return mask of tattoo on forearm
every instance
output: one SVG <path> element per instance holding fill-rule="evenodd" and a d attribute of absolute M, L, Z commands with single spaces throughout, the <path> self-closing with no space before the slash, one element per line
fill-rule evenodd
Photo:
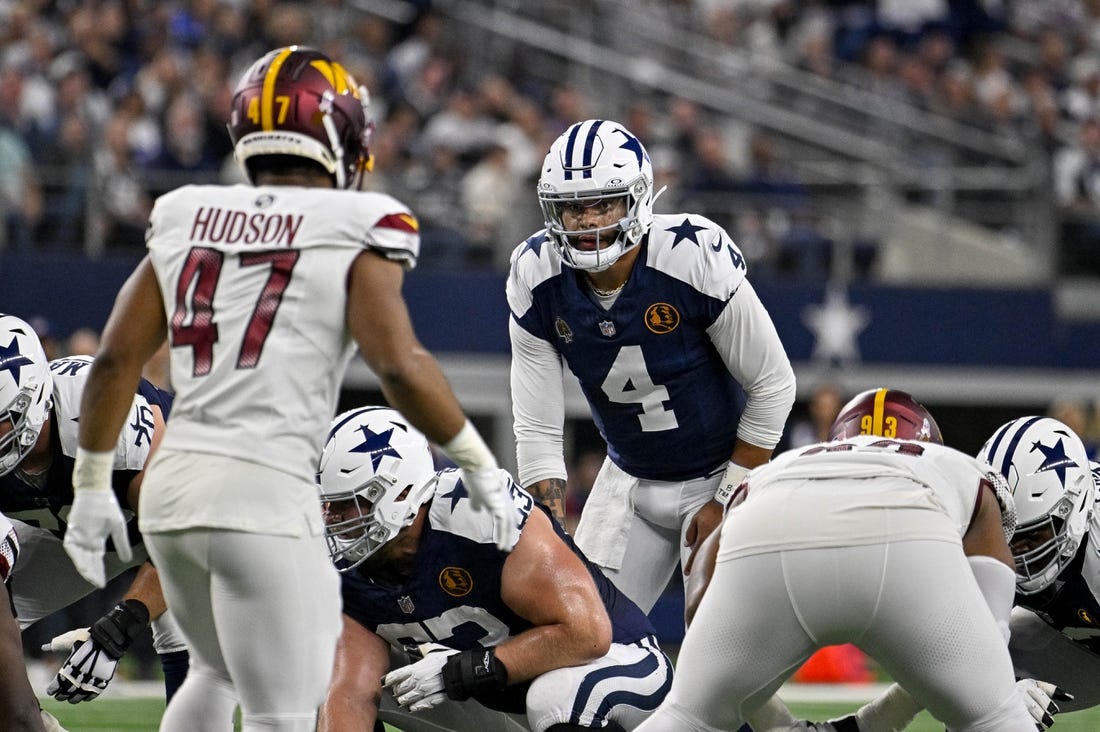
<path fill-rule="evenodd" d="M 566 513 L 566 481 L 561 479 L 547 479 L 533 484 L 528 489 L 535 498 L 547 506 L 558 522 L 564 525 Z"/>

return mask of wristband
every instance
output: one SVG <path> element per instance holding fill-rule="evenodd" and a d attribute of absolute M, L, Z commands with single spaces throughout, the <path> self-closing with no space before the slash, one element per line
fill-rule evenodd
<path fill-rule="evenodd" d="M 458 434 L 445 444 L 440 446 L 446 455 L 464 470 L 475 471 L 498 468 L 497 461 L 472 423 L 468 419 Z"/>
<path fill-rule="evenodd" d="M 719 482 L 714 496 L 714 500 L 725 506 L 728 502 L 736 488 L 738 487 L 750 470 L 730 460 L 723 475 Z"/>
<path fill-rule="evenodd" d="M 72 480 L 74 492 L 90 490 L 110 490 L 112 485 L 112 476 L 114 465 L 114 451 L 90 451 L 78 446 L 76 454 Z"/>
<path fill-rule="evenodd" d="M 89 630 L 91 638 L 104 648 L 107 654 L 116 660 L 122 657 L 139 634 L 149 622 L 149 612 L 145 604 L 135 599 L 128 599 L 119 603 L 107 614 L 95 622 Z"/>
<path fill-rule="evenodd" d="M 503 663 L 496 657 L 494 648 L 463 651 L 449 656 L 442 670 L 442 678 L 445 692 L 450 699 L 462 702 L 483 691 L 500 691 L 507 685 L 507 670 Z"/>

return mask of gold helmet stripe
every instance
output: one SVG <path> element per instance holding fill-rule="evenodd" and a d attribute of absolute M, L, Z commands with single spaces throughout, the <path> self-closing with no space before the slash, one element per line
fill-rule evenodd
<path fill-rule="evenodd" d="M 355 89 L 349 86 L 348 79 L 348 75 L 345 69 L 338 63 L 321 60 L 314 60 L 309 64 L 314 68 L 320 72 L 334 89 L 337 94 L 344 94 L 352 91 L 355 96 L 358 96 Z"/>
<path fill-rule="evenodd" d="M 261 128 L 265 131 L 274 131 L 274 93 L 276 81 L 283 63 L 298 47 L 292 46 L 283 49 L 272 61 L 264 78 L 260 107 L 261 113 Z"/>
<path fill-rule="evenodd" d="M 888 390 L 884 388 L 881 388 L 876 391 L 872 416 L 872 427 L 871 434 L 876 435 L 883 435 L 883 423 L 885 402 Z"/>

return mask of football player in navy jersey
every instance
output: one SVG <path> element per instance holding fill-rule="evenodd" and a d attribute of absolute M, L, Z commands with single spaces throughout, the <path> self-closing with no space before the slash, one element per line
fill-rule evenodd
<path fill-rule="evenodd" d="M 427 439 L 392 409 L 367 406 L 344 413 L 335 419 L 319 464 L 319 481 L 330 551 L 342 573 L 344 628 L 338 647 L 333 681 L 321 714 L 320 729 L 329 732 L 370 729 L 380 718 L 406 730 L 445 729 L 475 732 L 528 729 L 537 732 L 633 729 L 657 706 L 671 685 L 671 665 L 656 643 L 648 618 L 583 556 L 546 510 L 501 470 L 497 479 L 510 490 L 518 522 L 506 553 L 492 542 L 492 517 L 471 511 L 461 473 L 451 470 L 435 471 Z"/>
<path fill-rule="evenodd" d="M 795 377 L 774 325 L 746 277 L 745 259 L 724 229 L 697 213 L 653 214 L 655 195 L 652 165 L 642 142 L 616 121 L 593 119 L 572 125 L 550 146 L 537 187 L 546 226 L 513 250 L 507 289 L 512 356 L 511 381 L 519 481 L 563 522 L 566 472 L 563 457 L 564 367 L 576 375 L 608 451 L 575 533 L 578 546 L 622 590 L 648 613 L 679 563 L 687 570 L 695 550 L 721 519 L 721 505 L 748 470 L 769 460 L 795 399 Z"/>
<path fill-rule="evenodd" d="M 11 596 L 22 629 L 89 594 L 95 587 L 81 576 L 62 547 L 67 513 L 73 497 L 72 476 L 76 450 L 77 410 L 92 359 L 82 356 L 62 358 L 47 363 L 40 341 L 30 325 L 13 315 L 0 315 L 0 431 L 0 510 L 12 520 L 22 546 L 22 560 L 13 573 Z M 50 641 L 47 650 L 71 653 L 46 691 L 57 698 L 74 703 L 96 698 L 112 678 L 119 659 L 152 619 L 154 642 L 165 672 L 166 695 L 170 698 L 187 673 L 188 657 L 185 644 L 165 605 L 156 574 L 131 514 L 127 532 L 127 559 L 112 551 L 107 562 L 107 576 L 113 577 L 136 565 L 139 573 L 118 605 L 89 628 L 70 631 Z M 123 506 L 136 506 L 145 465 L 158 442 L 172 403 L 172 395 L 143 380 L 130 404 L 128 421 L 113 453 L 112 484 Z"/>

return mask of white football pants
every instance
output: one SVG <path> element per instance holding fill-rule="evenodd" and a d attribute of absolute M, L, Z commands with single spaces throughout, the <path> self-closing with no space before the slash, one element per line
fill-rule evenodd
<path fill-rule="evenodd" d="M 628 476 L 606 458 L 588 500 L 595 507 L 601 501 L 602 484 L 609 480 L 623 480 L 626 476 L 633 485 L 629 489 L 629 499 L 617 505 L 607 507 L 612 524 L 618 520 L 629 521 L 621 565 L 616 567 L 601 558 L 611 549 L 600 545 L 618 534 L 606 521 L 582 522 L 576 531 L 575 540 L 578 546 L 590 560 L 597 564 L 614 585 L 648 614 L 665 589 L 678 565 L 682 567 L 690 555 L 690 550 L 683 545 L 687 529 L 695 513 L 711 499 L 725 470 L 720 470 L 713 476 L 680 482 L 649 481 Z"/>
<path fill-rule="evenodd" d="M 659 710 L 638 728 L 638 732 L 672 732 L 737 729 L 820 646 L 852 642 L 871 655 L 906 689 L 953 732 L 1034 732 L 1035 725 L 1014 689 L 1014 678 L 1007 648 L 958 544 L 924 540 L 839 548 L 817 548 L 771 552 L 718 561 L 708 589 L 681 648 L 671 692 Z"/>
<path fill-rule="evenodd" d="M 341 628 L 339 582 L 322 537 L 290 537 L 200 528 L 145 535 L 146 544 L 157 565 L 167 602 L 176 615 L 189 648 L 191 666 L 185 682 L 169 704 L 160 726 L 161 732 L 201 732 L 233 729 L 233 712 L 239 701 L 243 731 L 276 730 L 288 732 L 313 732 L 317 709 L 324 699 L 332 672 L 336 642 Z"/>

